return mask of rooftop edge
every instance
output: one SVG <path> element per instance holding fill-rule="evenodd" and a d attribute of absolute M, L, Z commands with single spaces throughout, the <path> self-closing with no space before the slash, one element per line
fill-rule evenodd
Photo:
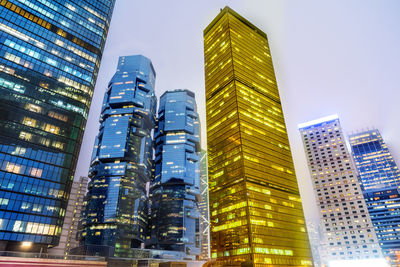
<path fill-rule="evenodd" d="M 331 115 L 314 120 L 298 124 L 298 129 L 302 129 L 307 128 L 314 125 L 321 124 L 321 123 L 333 121 L 339 119 L 338 115 L 336 114 L 332 115 Z"/>
<path fill-rule="evenodd" d="M 204 30 L 203 32 L 203 36 L 205 36 L 213 27 L 225 14 L 229 13 L 236 17 L 238 19 L 243 23 L 252 29 L 257 33 L 263 37 L 267 39 L 268 39 L 266 33 L 261 30 L 253 24 L 239 14 L 228 6 L 225 6 L 224 8 L 220 10 L 220 12 Z"/>

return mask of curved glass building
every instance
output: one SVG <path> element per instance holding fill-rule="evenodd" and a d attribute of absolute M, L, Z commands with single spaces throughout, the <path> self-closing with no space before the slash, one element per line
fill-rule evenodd
<path fill-rule="evenodd" d="M 97 1 L 45 0 L 35 1 L 29 0 L 1 0 L 0 5 L 0 198 L 0 250 L 43 251 L 59 243 L 60 236 L 84 130 L 114 5 L 115 0 L 101 0 Z"/>
<path fill-rule="evenodd" d="M 91 179 L 88 190 L 84 224 L 83 229 L 80 234 L 81 243 L 88 254 L 98 254 L 106 256 L 125 257 L 131 257 L 131 248 L 140 248 L 146 238 L 148 206 L 148 199 L 146 185 L 150 180 L 152 171 L 153 148 L 151 134 L 155 126 L 156 98 L 154 92 L 155 79 L 156 75 L 151 61 L 143 55 L 120 57 L 117 70 L 109 85 L 104 98 L 100 119 L 101 125 L 95 142 L 89 175 Z"/>
<path fill-rule="evenodd" d="M 154 137 L 155 147 L 155 175 L 151 185 L 152 211 L 151 218 L 152 224 L 150 232 L 150 248 L 185 252 L 188 259 L 193 259 L 200 254 L 199 212 L 200 190 L 199 154 L 200 150 L 199 135 L 199 121 L 194 93 L 188 90 L 168 91 L 161 96 L 158 117 L 158 121 Z"/>

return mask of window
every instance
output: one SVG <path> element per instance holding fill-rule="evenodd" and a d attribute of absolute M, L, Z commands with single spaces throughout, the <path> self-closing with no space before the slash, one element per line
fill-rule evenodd
<path fill-rule="evenodd" d="M 33 104 L 27 104 L 26 107 L 26 109 L 32 112 L 39 113 L 41 112 L 41 107 Z"/>
<path fill-rule="evenodd" d="M 23 124 L 31 127 L 35 127 L 36 125 L 36 120 L 33 119 L 28 117 L 25 117 L 23 121 Z"/>
<path fill-rule="evenodd" d="M 60 128 L 56 126 L 50 124 L 46 124 L 45 129 L 45 131 L 55 134 L 58 134 L 60 130 Z"/>
<path fill-rule="evenodd" d="M 32 166 L 30 173 L 30 175 L 37 177 L 41 177 L 42 175 L 43 170 L 42 169 L 34 168 Z"/>
<path fill-rule="evenodd" d="M 8 162 L 6 166 L 6 170 L 7 172 L 18 173 L 16 174 L 20 173 L 21 169 L 21 166 L 14 163 Z"/>
<path fill-rule="evenodd" d="M 68 120 L 68 117 L 64 115 L 62 115 L 58 113 L 51 111 L 48 114 L 48 116 L 65 122 Z"/>

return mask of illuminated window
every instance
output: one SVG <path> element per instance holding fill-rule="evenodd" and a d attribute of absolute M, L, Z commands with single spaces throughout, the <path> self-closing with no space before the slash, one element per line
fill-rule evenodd
<path fill-rule="evenodd" d="M 34 204 L 32 210 L 32 211 L 37 212 L 41 212 L 43 207 L 42 205 L 38 204 Z"/>
<path fill-rule="evenodd" d="M 49 117 L 62 121 L 65 121 L 65 123 L 68 119 L 68 117 L 64 115 L 62 115 L 53 111 L 50 111 L 49 113 Z"/>
<path fill-rule="evenodd" d="M 42 175 L 42 171 L 43 171 L 42 169 L 34 168 L 32 166 L 30 173 L 30 175 L 37 177 L 41 177 Z"/>
<path fill-rule="evenodd" d="M 32 134 L 25 132 L 20 132 L 19 138 L 23 140 L 30 141 L 32 137 Z"/>
<path fill-rule="evenodd" d="M 40 138 L 39 141 L 39 143 L 43 145 L 48 146 L 50 145 L 50 140 L 46 138 Z"/>
<path fill-rule="evenodd" d="M 30 207 L 30 203 L 26 202 L 23 202 L 21 205 L 21 209 L 24 210 L 31 208 Z"/>
<path fill-rule="evenodd" d="M 53 141 L 52 144 L 53 147 L 60 149 L 64 149 L 65 145 L 64 143 L 56 141 Z"/>
<path fill-rule="evenodd" d="M 45 129 L 45 131 L 50 132 L 54 134 L 58 134 L 60 130 L 60 128 L 56 126 L 50 124 L 46 124 Z"/>
<path fill-rule="evenodd" d="M 7 206 L 9 202 L 9 199 L 5 198 L 0 198 L 0 205 L 2 205 Z"/>
<path fill-rule="evenodd" d="M 25 117 L 23 121 L 23 125 L 24 124 L 28 126 L 35 127 L 36 125 L 36 120 L 28 117 Z"/>
<path fill-rule="evenodd" d="M 6 170 L 7 172 L 18 173 L 16 174 L 20 173 L 21 167 L 21 165 L 18 165 L 14 163 L 8 162 L 6 166 Z"/>
<path fill-rule="evenodd" d="M 27 104 L 26 109 L 27 109 L 32 112 L 39 113 L 41 112 L 41 107 L 38 106 L 33 104 Z"/>

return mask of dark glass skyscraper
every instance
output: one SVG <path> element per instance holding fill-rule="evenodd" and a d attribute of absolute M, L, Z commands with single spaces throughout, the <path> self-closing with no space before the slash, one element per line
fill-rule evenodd
<path fill-rule="evenodd" d="M 92 96 L 115 0 L 101 0 L 97 1 L 81 0 L 77 1 L 67 0 L 39 0 L 35 1 L 23 0 L 0 0 L 0 170 L 0 250 L 23 250 L 38 251 L 58 244 L 71 186 Z M 20 241 L 25 241 L 23 248 Z"/>
<path fill-rule="evenodd" d="M 350 135 L 349 137 L 353 155 L 362 185 L 363 194 L 367 204 L 368 210 L 378 238 L 382 251 L 393 266 L 398 266 L 400 257 L 400 172 L 388 148 L 378 130 L 374 129 Z"/>
<path fill-rule="evenodd" d="M 168 91 L 161 96 L 158 117 L 158 124 L 154 135 L 155 145 L 155 176 L 151 186 L 152 208 L 152 223 L 150 241 L 150 248 L 162 249 L 185 252 L 190 259 L 200 254 L 199 217 L 198 203 L 200 199 L 199 154 L 200 149 L 199 138 L 199 122 L 194 93 L 188 90 L 176 90 Z"/>
<path fill-rule="evenodd" d="M 101 125 L 95 143 L 89 175 L 91 179 L 87 196 L 87 207 L 85 213 L 84 228 L 80 235 L 81 243 L 89 254 L 97 254 L 121 257 L 130 257 L 130 248 L 140 248 L 146 238 L 148 203 L 146 184 L 150 181 L 152 169 L 153 150 L 151 134 L 155 126 L 156 100 L 154 92 L 155 78 L 156 74 L 150 60 L 143 55 L 120 57 L 116 74 L 113 77 L 105 94 L 100 119 Z"/>

